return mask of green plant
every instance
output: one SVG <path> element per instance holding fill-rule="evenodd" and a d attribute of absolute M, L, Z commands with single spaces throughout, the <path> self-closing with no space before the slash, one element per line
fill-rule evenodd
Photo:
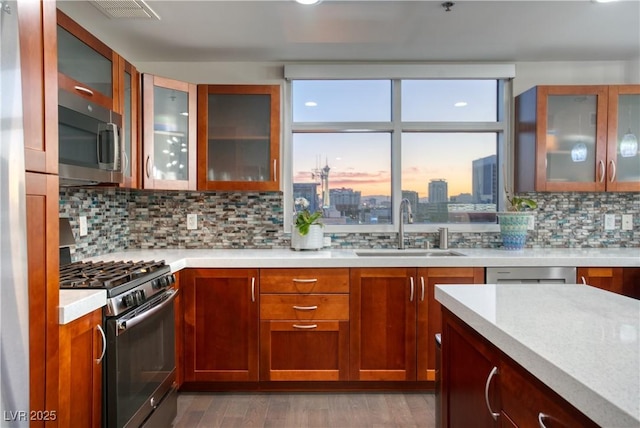
<path fill-rule="evenodd" d="M 506 197 L 508 202 L 507 211 L 516 212 L 537 209 L 537 202 L 532 199 L 528 198 L 520 197 L 513 195 L 510 196 L 507 192 Z"/>
<path fill-rule="evenodd" d="M 319 210 L 313 213 L 308 210 L 309 204 L 308 199 L 301 197 L 295 199 L 295 208 L 296 206 L 295 215 L 296 213 L 295 222 L 295 226 L 301 236 L 308 235 L 310 226 L 315 224 L 318 225 L 322 225 L 320 219 L 322 215 L 322 211 Z"/>

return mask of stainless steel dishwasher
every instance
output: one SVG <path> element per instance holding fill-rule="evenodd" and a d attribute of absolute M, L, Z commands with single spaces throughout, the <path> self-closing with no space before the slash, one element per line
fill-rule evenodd
<path fill-rule="evenodd" d="M 486 275 L 485 282 L 488 284 L 518 284 L 541 283 L 566 283 L 575 284 L 577 280 L 576 275 L 577 269 L 574 267 L 490 267 L 486 269 Z"/>

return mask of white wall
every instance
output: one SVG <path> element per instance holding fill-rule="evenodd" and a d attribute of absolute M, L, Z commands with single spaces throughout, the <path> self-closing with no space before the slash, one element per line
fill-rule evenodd
<path fill-rule="evenodd" d="M 583 62 L 522 62 L 516 63 L 516 77 L 514 81 L 514 96 L 536 85 L 545 84 L 640 84 L 640 60 L 635 61 Z M 283 79 L 283 69 L 284 63 L 280 62 L 142 62 L 135 64 L 139 71 L 194 83 L 231 84 L 268 84 L 281 83 Z"/>

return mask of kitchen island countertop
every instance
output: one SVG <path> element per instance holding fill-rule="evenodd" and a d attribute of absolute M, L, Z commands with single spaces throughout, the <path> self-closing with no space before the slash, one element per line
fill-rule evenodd
<path fill-rule="evenodd" d="M 575 284 L 526 284 L 481 285 L 437 285 L 435 292 L 436 300 L 503 352 L 599 425 L 609 427 L 640 427 L 640 301 L 591 287 Z"/>

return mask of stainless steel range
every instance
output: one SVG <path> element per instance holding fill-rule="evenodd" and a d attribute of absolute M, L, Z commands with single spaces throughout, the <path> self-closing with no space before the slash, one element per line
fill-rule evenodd
<path fill-rule="evenodd" d="M 76 262 L 60 267 L 60 287 L 66 289 L 104 289 L 107 293 L 107 304 L 103 313 L 107 344 L 104 366 L 104 384 L 103 426 L 107 428 L 118 427 L 170 427 L 177 411 L 177 396 L 176 389 L 174 300 L 178 291 L 174 288 L 175 278 L 168 266 L 162 261 L 140 262 Z"/>

